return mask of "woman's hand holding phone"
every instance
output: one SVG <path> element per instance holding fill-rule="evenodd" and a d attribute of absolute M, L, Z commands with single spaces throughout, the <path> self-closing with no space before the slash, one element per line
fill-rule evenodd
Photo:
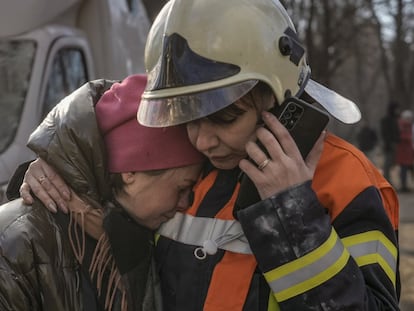
<path fill-rule="evenodd" d="M 250 159 L 243 159 L 239 165 L 244 174 L 242 174 L 240 191 L 235 206 L 234 216 L 239 210 L 278 193 L 288 188 L 312 179 L 322 152 L 326 126 L 329 120 L 328 114 L 302 101 L 295 98 L 287 100 L 282 106 L 276 108 L 276 116 L 268 111 L 262 114 L 265 127 L 257 129 L 258 142 L 249 142 L 245 147 Z"/>
<path fill-rule="evenodd" d="M 268 129 L 263 128 L 257 129 L 257 137 L 263 146 L 266 148 L 268 155 L 254 142 L 249 142 L 246 146 L 247 152 L 251 160 L 244 159 L 240 163 L 240 168 L 253 182 L 258 190 L 261 199 L 269 197 L 292 186 L 299 184 L 312 179 L 318 162 L 323 149 L 323 141 L 326 133 L 323 131 L 306 158 L 306 160 L 303 159 L 298 147 L 289 132 L 279 121 L 275 116 L 268 112 L 263 112 L 263 119 Z M 268 158 L 270 161 L 262 170 L 257 167 Z"/>

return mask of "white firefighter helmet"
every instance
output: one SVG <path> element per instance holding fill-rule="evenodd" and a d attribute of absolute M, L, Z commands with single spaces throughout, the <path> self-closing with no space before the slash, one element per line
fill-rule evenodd
<path fill-rule="evenodd" d="M 207 116 L 228 106 L 251 90 L 259 80 L 269 85 L 272 89 L 279 104 L 288 96 L 299 96 L 304 90 L 324 107 L 336 118 L 346 123 L 354 123 L 360 119 L 360 112 L 354 103 L 310 79 L 310 68 L 307 63 L 305 50 L 298 40 L 294 26 L 285 9 L 278 0 L 170 0 L 161 11 L 154 22 L 148 35 L 145 53 L 145 62 L 148 75 L 148 83 L 142 98 L 138 113 L 138 121 L 144 125 L 155 127 L 162 127 L 181 124 Z"/>

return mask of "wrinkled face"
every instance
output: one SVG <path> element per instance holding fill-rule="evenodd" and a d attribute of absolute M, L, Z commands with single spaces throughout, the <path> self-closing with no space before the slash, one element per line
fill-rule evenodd
<path fill-rule="evenodd" d="M 177 211 L 182 211 L 190 207 L 192 188 L 198 179 L 202 166 L 201 164 L 194 165 L 166 170 L 159 174 L 149 174 L 144 172 L 124 173 L 122 175 L 125 185 L 123 191 L 117 194 L 116 198 L 121 204 L 132 218 L 138 223 L 151 229 L 157 229 L 161 224 L 174 216 Z"/>
<path fill-rule="evenodd" d="M 258 92 L 252 91 L 228 107 L 210 116 L 187 123 L 187 130 L 191 143 L 210 160 L 213 165 L 220 169 L 230 169 L 234 168 L 238 165 L 240 160 L 246 157 L 245 145 L 250 140 L 255 140 L 255 132 L 260 122 L 260 114 L 263 108 L 262 107 L 271 105 L 274 101 L 271 95 L 264 96 Z"/>

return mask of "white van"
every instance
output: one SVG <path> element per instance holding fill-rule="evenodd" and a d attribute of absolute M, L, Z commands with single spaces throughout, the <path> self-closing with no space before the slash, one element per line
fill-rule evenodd
<path fill-rule="evenodd" d="M 150 2 L 138 0 L 39 0 L 35 1 L 15 0 L 2 4 L 0 11 L 0 157 L 0 203 L 5 201 L 4 191 L 11 176 L 19 164 L 36 157 L 26 146 L 28 137 L 49 111 L 65 96 L 89 80 L 97 78 L 121 79 L 130 74 L 144 72 L 144 47 L 151 20 L 148 16 L 154 16 L 156 12 L 147 12 L 145 4 Z M 151 0 L 152 8 L 156 2 L 159 8 L 164 1 Z"/>

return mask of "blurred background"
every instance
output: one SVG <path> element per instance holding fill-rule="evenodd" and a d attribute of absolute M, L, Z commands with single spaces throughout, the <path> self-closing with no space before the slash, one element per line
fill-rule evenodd
<path fill-rule="evenodd" d="M 361 109 L 364 120 L 378 131 L 379 120 L 386 114 L 386 108 L 389 101 L 395 101 L 399 103 L 402 109 L 413 109 L 414 99 L 414 2 L 410 0 L 286 0 L 282 1 L 288 9 L 297 27 L 298 34 L 306 46 L 312 71 L 313 78 L 355 101 Z M 359 126 L 343 126 L 337 123 L 333 128 L 345 138 L 355 141 Z"/>

